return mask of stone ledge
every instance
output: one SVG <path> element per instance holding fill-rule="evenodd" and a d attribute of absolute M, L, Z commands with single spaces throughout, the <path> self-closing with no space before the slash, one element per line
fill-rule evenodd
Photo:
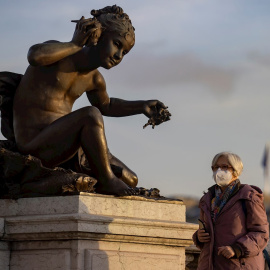
<path fill-rule="evenodd" d="M 39 202 L 39 207 L 36 206 L 37 198 L 20 199 L 16 201 L 5 200 L 6 206 L 13 209 L 5 218 L 5 235 L 2 240 L 10 241 L 32 239 L 40 240 L 65 239 L 99 239 L 103 237 L 107 240 L 118 241 L 122 241 L 126 238 L 129 242 L 134 238 L 134 242 L 141 241 L 151 243 L 161 243 L 170 242 L 174 245 L 186 246 L 191 244 L 191 238 L 196 226 L 182 221 L 182 212 L 186 210 L 184 204 L 159 203 L 159 201 L 143 201 L 143 206 L 141 200 L 133 200 L 129 198 L 117 198 L 110 196 L 104 196 L 82 195 L 84 196 L 64 197 L 54 197 L 38 198 Z M 60 204 L 64 206 L 74 213 L 63 214 L 66 210 L 57 211 Z M 146 215 L 138 217 L 138 208 L 142 206 L 147 208 L 140 212 Z M 133 210 L 137 211 L 137 216 L 130 217 Z M 100 199 L 99 203 L 104 203 L 104 205 L 97 204 L 96 198 Z M 128 213 L 125 217 L 122 216 L 125 211 Z M 173 208 L 168 212 L 168 205 Z M 114 209 L 106 209 L 110 206 Z M 19 211 L 23 206 L 23 212 Z M 91 214 L 92 211 L 99 214 Z M 12 212 L 16 216 L 10 216 Z M 53 205 L 58 202 L 57 207 Z M 77 208 L 79 213 L 75 213 Z M 161 215 L 164 210 L 164 216 Z M 44 212 L 48 214 L 39 214 Z M 157 238 L 154 242 L 153 238 Z"/>
<path fill-rule="evenodd" d="M 17 216 L 51 215 L 60 214 L 86 214 L 108 216 L 126 217 L 135 218 L 142 218 L 158 220 L 174 221 L 185 222 L 185 205 L 180 201 L 155 200 L 134 196 L 118 197 L 96 194 L 82 193 L 80 195 L 56 197 L 23 198 L 16 200 L 11 200 L 7 199 L 1 200 L 0 209 L 0 217 Z"/>
<path fill-rule="evenodd" d="M 128 218 L 118 218 L 97 216 L 82 214 L 76 215 L 63 215 L 57 216 L 53 215 L 41 216 L 19 217 L 10 217 L 6 218 L 6 234 L 4 238 L 6 240 L 20 240 L 29 238 L 31 239 L 36 238 L 38 234 L 40 239 L 46 240 L 55 239 L 64 239 L 68 238 L 73 239 L 83 238 L 88 239 L 92 239 L 94 234 L 105 235 L 111 235 L 113 242 L 117 239 L 121 240 L 123 235 L 131 237 L 139 237 L 142 235 L 149 238 L 158 237 L 159 239 L 157 242 L 165 242 L 160 240 L 161 238 L 167 238 L 176 243 L 177 242 L 185 242 L 184 246 L 191 244 L 191 237 L 197 225 L 181 222 L 165 222 L 152 220 Z"/>

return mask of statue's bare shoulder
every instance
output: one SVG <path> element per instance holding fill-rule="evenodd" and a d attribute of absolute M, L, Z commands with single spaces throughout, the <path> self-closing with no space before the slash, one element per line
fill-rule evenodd
<path fill-rule="evenodd" d="M 110 103 L 110 99 L 106 89 L 106 84 L 104 78 L 101 73 L 97 70 L 96 69 L 93 73 L 91 81 L 92 81 L 91 85 L 88 85 L 92 88 L 86 91 L 87 96 L 91 104 L 103 111 L 103 107 L 108 105 Z"/>
<path fill-rule="evenodd" d="M 106 91 L 106 85 L 105 80 L 103 76 L 99 71 L 99 70 L 96 69 L 93 73 L 92 76 L 92 81 L 93 87 L 92 89 L 88 89 L 88 91 L 89 93 L 89 90 L 102 91 L 100 92 L 105 91 Z"/>

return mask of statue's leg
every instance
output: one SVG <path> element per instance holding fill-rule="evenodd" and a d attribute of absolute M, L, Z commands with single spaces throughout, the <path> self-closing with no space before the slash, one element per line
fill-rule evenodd
<path fill-rule="evenodd" d="M 103 118 L 98 109 L 94 107 L 85 107 L 62 117 L 55 121 L 45 128 L 30 142 L 26 145 L 18 145 L 19 150 L 24 154 L 30 154 L 40 159 L 44 166 L 54 167 L 62 163 L 72 157 L 78 150 L 81 145 L 85 153 L 91 167 L 94 171 L 100 184 L 99 187 L 99 191 L 107 194 L 126 195 L 130 195 L 135 193 L 135 191 L 127 186 L 124 182 L 119 179 L 113 174 L 109 161 L 108 150 L 104 130 Z"/>
<path fill-rule="evenodd" d="M 122 162 L 109 152 L 108 153 L 109 157 L 109 161 L 113 172 L 116 176 L 127 184 L 132 187 L 136 187 L 138 182 L 138 180 L 137 175 Z M 67 168 L 65 169 L 70 168 L 75 165 L 74 171 L 81 172 L 95 177 L 91 169 L 85 154 L 81 148 L 80 148 L 78 152 L 77 163 L 78 163 L 76 168 L 76 158 L 73 158 L 69 161 L 65 163 L 60 165 L 62 167 Z"/>
<path fill-rule="evenodd" d="M 138 183 L 138 178 L 136 174 L 130 169 L 121 161 L 120 160 L 110 153 L 109 154 L 109 160 L 110 164 L 117 166 L 121 168 L 122 168 L 121 178 L 120 176 L 119 178 L 127 184 L 132 187 L 136 187 Z"/>

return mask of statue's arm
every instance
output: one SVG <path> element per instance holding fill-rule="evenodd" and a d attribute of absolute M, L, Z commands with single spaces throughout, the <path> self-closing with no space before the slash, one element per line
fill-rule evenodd
<path fill-rule="evenodd" d="M 139 114 L 143 114 L 150 118 L 156 111 L 157 107 L 167 108 L 161 101 L 155 100 L 147 100 L 129 101 L 117 98 L 110 98 L 106 90 L 106 84 L 102 75 L 97 71 L 97 73 L 94 77 L 94 81 L 95 89 L 90 91 L 86 92 L 88 98 L 91 104 L 99 109 L 103 115 L 108 116 L 117 117 L 121 117 Z"/>
<path fill-rule="evenodd" d="M 67 57 L 76 53 L 81 50 L 86 43 L 88 39 L 93 33 L 93 31 L 96 31 L 95 25 L 95 21 L 91 19 L 86 19 L 85 20 L 83 16 L 81 19 L 77 21 L 76 27 L 73 36 L 72 40 L 69 42 L 61 42 L 53 40 L 38 44 L 34 45 L 30 47 L 27 58 L 31 66 L 43 66 L 52 64 L 57 62 Z"/>
<path fill-rule="evenodd" d="M 27 55 L 29 64 L 33 66 L 42 66 L 49 65 L 55 63 L 68 56 L 74 54 L 82 49 L 82 47 L 72 42 L 47 41 L 47 42 L 42 43 L 31 46 L 29 50 Z"/>

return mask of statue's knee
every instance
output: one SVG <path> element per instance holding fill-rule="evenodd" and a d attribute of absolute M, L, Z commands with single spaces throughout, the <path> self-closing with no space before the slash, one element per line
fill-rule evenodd
<path fill-rule="evenodd" d="M 129 186 L 133 187 L 136 187 L 138 183 L 138 178 L 136 174 L 134 174 L 133 176 L 132 174 L 131 181 L 131 185 Z"/>
<path fill-rule="evenodd" d="M 127 184 L 132 187 L 136 187 L 138 183 L 138 178 L 136 174 L 130 170 L 123 169 L 122 173 L 122 177 L 121 177 L 123 181 Z"/>
<path fill-rule="evenodd" d="M 88 123 L 90 120 L 91 124 L 92 125 L 96 125 L 102 128 L 104 127 L 103 118 L 101 113 L 98 108 L 97 108 L 93 106 L 89 106 L 84 108 L 84 120 L 85 118 Z"/>

